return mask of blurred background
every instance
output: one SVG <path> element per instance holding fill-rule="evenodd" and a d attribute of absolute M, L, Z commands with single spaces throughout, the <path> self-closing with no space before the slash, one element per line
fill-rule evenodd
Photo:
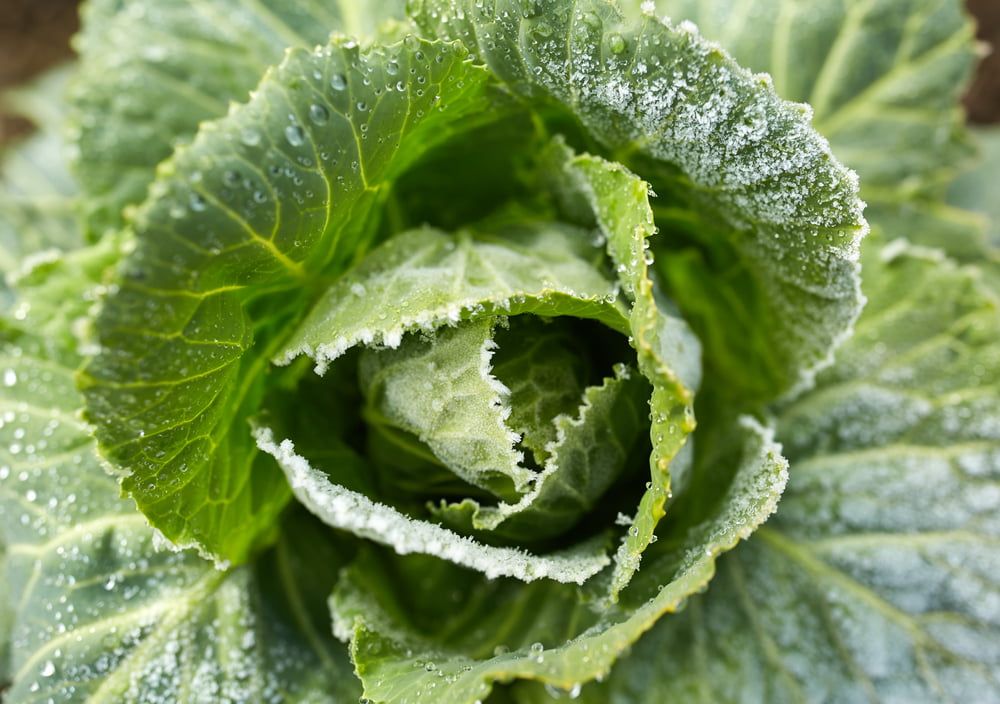
<path fill-rule="evenodd" d="M 79 0 L 0 0 L 0 90 L 28 79 L 49 66 L 71 56 L 69 40 L 78 26 L 77 7 Z M 1000 122 L 1000 49 L 985 56 L 966 97 L 966 103 L 971 121 L 982 124 Z M 979 22 L 978 35 L 985 42 L 1000 47 L 1000 0 L 966 0 L 969 9 Z M 0 113 L 0 144 L 30 129 L 30 125 L 15 117 Z"/>

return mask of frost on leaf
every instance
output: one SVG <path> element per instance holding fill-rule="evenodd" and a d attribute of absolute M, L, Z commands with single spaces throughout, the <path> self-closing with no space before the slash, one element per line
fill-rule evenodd
<path fill-rule="evenodd" d="M 269 428 L 259 428 L 254 432 L 259 448 L 275 457 L 283 469 L 296 496 L 307 508 L 329 525 L 388 546 L 401 555 L 416 553 L 432 555 L 456 564 L 474 569 L 490 578 L 506 576 L 529 582 L 538 579 L 582 583 L 602 569 L 609 561 L 603 550 L 603 540 L 590 541 L 562 553 L 536 556 L 519 549 L 487 546 L 431 523 L 415 520 L 392 508 L 330 482 L 322 472 L 311 467 L 306 459 L 294 453 L 294 445 L 288 439 L 276 444 Z"/>

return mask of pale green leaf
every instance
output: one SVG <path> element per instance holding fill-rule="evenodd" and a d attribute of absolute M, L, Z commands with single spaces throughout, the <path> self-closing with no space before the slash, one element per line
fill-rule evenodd
<path fill-rule="evenodd" d="M 977 243 L 981 246 L 972 252 L 957 251 L 949 242 L 940 244 L 921 238 L 919 242 L 940 246 L 951 255 L 966 261 L 978 264 L 982 270 L 984 280 L 996 295 L 1000 295 L 1000 189 L 998 175 L 1000 171 L 1000 130 L 995 127 L 984 127 L 973 131 L 973 138 L 979 149 L 979 159 L 974 168 L 960 175 L 948 188 L 948 202 L 953 205 L 968 209 L 971 213 L 958 209 L 967 218 L 975 218 L 975 231 L 978 236 Z M 982 246 L 981 241 L 984 231 L 986 236 L 987 246 Z"/>
<path fill-rule="evenodd" d="M 367 416 L 370 423 L 384 423 L 417 436 L 443 464 L 468 483 L 507 499 L 523 494 L 535 478 L 535 473 L 525 467 L 523 453 L 514 447 L 521 438 L 505 423 L 510 414 L 509 391 L 492 373 L 491 360 L 496 344 L 492 335 L 496 321 L 486 318 L 443 329 L 427 339 L 408 334 L 397 349 L 364 352 L 359 365 L 359 382 L 367 401 Z"/>
<path fill-rule="evenodd" d="M 692 600 L 686 612 L 659 624 L 616 669 L 609 680 L 582 697 L 592 702 L 778 702 L 823 701 L 990 702 L 1000 697 L 1000 571 L 997 548 L 1000 537 L 1000 396 L 995 371 L 1000 363 L 1000 317 L 996 303 L 983 293 L 974 271 L 961 269 L 939 256 L 898 243 L 868 249 L 865 288 L 869 302 L 854 339 L 842 348 L 838 364 L 820 377 L 817 388 L 782 411 L 778 426 L 793 466 L 791 481 L 774 520 L 724 560 L 706 595 Z"/>
<path fill-rule="evenodd" d="M 12 602 L 12 594 L 8 583 L 5 579 L 0 581 L 0 689 L 9 686 L 10 676 L 10 640 L 13 623 Z M 0 545 L 0 573 L 6 574 L 6 550 L 5 546 Z"/>
<path fill-rule="evenodd" d="M 245 420 L 258 409 L 270 360 L 328 279 L 338 275 L 363 252 L 378 225 L 379 209 L 394 179 L 437 143 L 499 115 L 488 111 L 483 89 L 489 74 L 467 62 L 461 47 L 415 40 L 362 50 L 353 42 L 338 39 L 313 51 L 293 50 L 261 83 L 250 102 L 219 121 L 203 125 L 195 141 L 162 166 L 152 196 L 135 217 L 136 248 L 122 265 L 120 281 L 104 303 L 96 324 L 100 349 L 79 378 L 103 454 L 125 475 L 122 486 L 159 530 L 179 545 L 195 544 L 223 560 L 242 561 L 265 535 L 290 496 L 285 479 L 269 458 L 258 455 Z"/>
<path fill-rule="evenodd" d="M 1000 129 L 993 127 L 983 127 L 973 131 L 974 142 L 979 149 L 978 160 L 975 167 L 965 172 L 953 181 L 949 187 L 948 200 L 951 204 L 974 212 L 989 219 L 986 226 L 990 241 L 993 247 L 1000 248 L 1000 180 L 997 175 L 1000 171 Z"/>
<path fill-rule="evenodd" d="M 66 250 L 78 247 L 84 242 L 75 221 L 75 204 L 76 188 L 66 168 L 65 141 L 63 137 L 65 101 L 63 96 L 66 82 L 75 70 L 74 64 L 50 70 L 30 84 L 0 95 L 5 111 L 31 119 L 35 132 L 0 151 L 0 273 L 10 276 L 21 268 L 25 258 L 53 249 Z"/>
<path fill-rule="evenodd" d="M 315 359 L 319 373 L 330 363 L 356 344 L 396 347 L 406 331 L 429 330 L 470 317 L 527 313 L 552 316 L 567 315 L 597 319 L 622 332 L 628 329 L 627 315 L 618 299 L 617 283 L 599 270 L 601 252 L 586 231 L 558 224 L 524 222 L 490 231 L 461 232 L 453 236 L 427 228 L 397 235 L 378 248 L 326 292 L 275 359 L 285 364 L 303 353 Z"/>
<path fill-rule="evenodd" d="M 636 350 L 639 369 L 652 385 L 649 410 L 652 451 L 649 462 L 651 480 L 635 514 L 633 524 L 616 554 L 616 567 L 609 595 L 613 600 L 638 568 L 643 552 L 650 543 L 671 492 L 670 465 L 694 429 L 693 392 L 700 379 L 700 346 L 683 321 L 666 315 L 658 304 L 649 268 L 652 262 L 648 240 L 656 231 L 649 203 L 648 185 L 623 167 L 589 155 L 574 157 L 569 149 L 557 142 L 552 145 L 552 178 L 566 203 L 582 198 L 606 238 L 607 248 L 627 294 L 633 302 L 630 318 L 631 341 Z"/>
<path fill-rule="evenodd" d="M 866 211 L 872 222 L 884 235 L 905 237 L 915 244 L 941 250 L 959 261 L 972 262 L 982 259 L 989 246 L 987 235 L 988 220 L 981 214 L 946 203 L 937 198 L 896 201 L 873 201 Z"/>
<path fill-rule="evenodd" d="M 740 0 L 655 0 L 655 12 L 674 19 L 694 21 L 707 38 L 717 41 L 742 65 L 771 75 L 776 93 L 787 99 L 810 104 L 814 111 L 814 127 L 829 140 L 834 154 L 859 172 L 865 199 L 883 191 L 892 200 L 939 185 L 969 153 L 959 101 L 976 59 L 973 27 L 960 0 L 870 0 L 863 2 L 815 0 L 760 3 Z M 624 0 L 623 5 L 632 15 L 640 12 L 640 0 Z"/>
<path fill-rule="evenodd" d="M 766 431 L 747 419 L 733 459 L 737 471 L 715 505 L 688 524 L 667 533 L 648 552 L 641 571 L 616 604 L 607 607 L 602 579 L 577 587 L 542 581 L 526 585 L 510 580 L 486 580 L 473 573 L 424 558 L 363 555 L 346 571 L 331 600 L 335 630 L 342 637 L 352 637 L 352 656 L 364 686 L 364 696 L 375 703 L 397 701 L 471 704 L 488 696 L 494 683 L 529 678 L 571 691 L 583 682 L 605 675 L 616 660 L 658 619 L 678 608 L 689 595 L 703 588 L 712 577 L 715 559 L 747 536 L 773 512 L 787 476 L 786 464 Z"/>
<path fill-rule="evenodd" d="M 622 366 L 613 377 L 605 379 L 602 385 L 587 388 L 582 396 L 583 402 L 573 414 L 547 415 L 553 436 L 547 446 L 547 459 L 532 488 L 515 502 L 483 507 L 473 499 L 432 509 L 436 518 L 461 531 L 488 530 L 502 536 L 520 540 L 537 540 L 561 534 L 587 514 L 623 473 L 646 416 L 645 402 L 649 389 L 642 379 Z M 512 403 L 515 409 L 518 399 L 512 394 Z"/>
<path fill-rule="evenodd" d="M 67 106 L 67 85 L 77 75 L 78 65 L 72 61 L 59 64 L 46 70 L 26 83 L 6 88 L 0 96 L 0 103 L 5 111 L 28 119 L 36 129 L 55 134 L 64 129 Z M 58 183 L 63 187 L 72 187 L 72 182 L 65 170 L 59 172 Z M 66 165 L 60 163 L 48 165 L 52 168 Z M 45 178 L 42 183 L 48 184 L 52 179 Z"/>
<path fill-rule="evenodd" d="M 389 546 L 402 555 L 417 553 L 430 555 L 479 571 L 491 578 L 509 576 L 528 582 L 539 579 L 581 583 L 600 571 L 609 561 L 601 538 L 584 542 L 571 549 L 547 555 L 534 555 L 518 549 L 484 545 L 440 526 L 412 518 L 390 506 L 376 502 L 361 493 L 350 490 L 331 481 L 320 469 L 312 467 L 305 458 L 295 453 L 294 443 L 287 439 L 276 442 L 270 428 L 260 427 L 254 431 L 259 448 L 274 457 L 285 473 L 296 497 L 306 507 L 330 526 L 351 532 L 360 537 Z"/>
<path fill-rule="evenodd" d="M 231 101 L 244 102 L 267 68 L 280 61 L 286 48 L 325 44 L 331 32 L 338 31 L 363 39 L 373 35 L 379 22 L 402 16 L 402 0 L 367 2 L 308 0 L 293 3 L 276 0 L 189 0 L 154 2 L 147 0 L 89 0 L 82 13 L 82 30 L 74 44 L 82 59 L 82 71 L 73 88 L 74 116 L 78 156 L 73 167 L 83 190 L 86 224 L 98 234 L 122 224 L 122 208 L 143 201 L 157 164 L 170 156 L 177 144 L 190 141 L 202 121 L 224 116 Z"/>
<path fill-rule="evenodd" d="M 571 416 L 577 412 L 595 362 L 587 348 L 579 344 L 580 331 L 567 320 L 529 316 L 508 318 L 507 327 L 497 331 L 497 348 L 492 359 L 493 375 L 510 390 L 510 416 L 507 422 L 512 429 L 521 435 L 521 443 L 537 466 L 542 466 L 550 455 L 548 447 L 559 435 L 554 419 L 561 415 Z M 604 352 L 604 346 L 595 339 L 591 344 L 595 352 Z"/>

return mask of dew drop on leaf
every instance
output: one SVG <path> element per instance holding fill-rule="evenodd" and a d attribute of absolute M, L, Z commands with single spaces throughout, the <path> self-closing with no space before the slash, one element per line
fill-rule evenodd
<path fill-rule="evenodd" d="M 296 125 L 289 125 L 285 130 L 285 135 L 286 139 L 291 146 L 296 147 L 302 146 L 304 144 L 305 138 L 304 132 L 300 126 Z"/>
<path fill-rule="evenodd" d="M 324 106 L 317 104 L 311 104 L 309 111 L 309 118 L 315 123 L 321 125 L 326 123 L 329 118 L 329 112 Z"/>
<path fill-rule="evenodd" d="M 256 129 L 248 128 L 241 131 L 241 142 L 245 145 L 250 147 L 257 146 L 261 140 L 261 135 Z"/>
<path fill-rule="evenodd" d="M 204 211 L 206 208 L 206 200 L 200 195 L 195 193 L 190 196 L 189 203 L 191 210 L 198 212 Z"/>

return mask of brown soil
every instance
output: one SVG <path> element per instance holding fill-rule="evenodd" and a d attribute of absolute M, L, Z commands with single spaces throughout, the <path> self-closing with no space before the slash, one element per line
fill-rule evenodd
<path fill-rule="evenodd" d="M 70 56 L 69 39 L 78 27 L 77 0 L 0 0 L 0 90 L 28 79 L 48 67 Z M 0 113 L 0 144 L 30 129 L 30 125 L 22 119 Z"/>
<path fill-rule="evenodd" d="M 981 123 L 1000 122 L 1000 2 L 996 0 L 967 0 L 970 11 L 976 16 L 979 22 L 978 35 L 980 39 L 991 44 L 991 53 L 983 59 L 965 101 L 971 121 Z"/>

